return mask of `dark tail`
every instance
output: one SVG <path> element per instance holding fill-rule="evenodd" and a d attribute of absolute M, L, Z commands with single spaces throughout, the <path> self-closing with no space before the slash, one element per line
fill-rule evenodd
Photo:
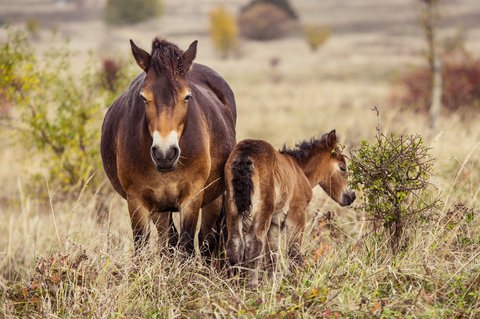
<path fill-rule="evenodd" d="M 232 180 L 234 195 L 233 193 L 234 202 L 237 208 L 239 214 L 245 217 L 249 215 L 250 209 L 252 204 L 251 199 L 252 194 L 254 189 L 253 188 L 252 173 L 253 175 L 253 163 L 251 158 L 245 155 L 241 154 L 232 162 L 232 170 L 233 180 Z"/>

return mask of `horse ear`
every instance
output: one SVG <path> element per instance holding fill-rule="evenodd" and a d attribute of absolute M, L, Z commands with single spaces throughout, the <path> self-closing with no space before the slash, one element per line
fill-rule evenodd
<path fill-rule="evenodd" d="M 185 66 L 186 70 L 190 70 L 191 67 L 196 56 L 197 48 L 198 41 L 196 40 L 190 44 L 189 48 L 185 51 L 183 55 L 183 59 L 185 63 Z"/>
<path fill-rule="evenodd" d="M 333 149 L 337 143 L 336 131 L 334 130 L 333 130 L 329 132 L 327 136 L 327 147 L 331 149 Z"/>
<path fill-rule="evenodd" d="M 149 69 L 151 57 L 149 53 L 148 53 L 144 50 L 140 48 L 130 39 L 130 41 L 132 53 L 138 65 L 147 73 L 148 67 Z"/>

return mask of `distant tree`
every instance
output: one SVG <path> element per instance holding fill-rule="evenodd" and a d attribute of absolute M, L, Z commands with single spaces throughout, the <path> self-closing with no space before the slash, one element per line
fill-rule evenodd
<path fill-rule="evenodd" d="M 155 17 L 160 16 L 162 12 L 162 0 L 107 0 L 104 18 L 107 23 L 112 25 L 129 24 L 140 22 Z"/>
<path fill-rule="evenodd" d="M 420 23 L 424 31 L 428 47 L 427 57 L 431 76 L 430 88 L 431 96 L 431 103 L 429 111 L 430 115 L 430 124 L 432 129 L 435 129 L 441 109 L 442 85 L 442 66 L 439 49 L 438 38 L 438 29 L 440 18 L 440 12 L 439 8 L 440 4 L 440 0 L 418 0 L 421 6 L 420 11 Z"/>
<path fill-rule="evenodd" d="M 256 3 L 248 6 L 240 13 L 238 21 L 239 26 L 242 36 L 249 39 L 265 41 L 280 38 L 284 36 L 292 30 L 295 24 L 294 21 L 285 10 L 280 7 L 269 2 L 256 2 Z"/>

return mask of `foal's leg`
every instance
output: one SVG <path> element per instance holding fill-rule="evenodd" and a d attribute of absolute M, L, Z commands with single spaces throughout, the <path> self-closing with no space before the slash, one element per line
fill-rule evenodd
<path fill-rule="evenodd" d="M 250 276 L 250 285 L 254 287 L 258 285 L 259 270 L 264 255 L 265 245 L 267 233 L 269 229 L 274 208 L 273 199 L 273 195 L 268 192 L 262 202 L 258 202 L 252 206 L 251 215 L 252 220 L 250 228 L 245 236 L 245 259 L 247 268 L 251 269 Z"/>
<path fill-rule="evenodd" d="M 135 255 L 138 256 L 145 246 L 148 241 L 149 237 L 149 228 L 150 214 L 143 200 L 139 197 L 133 194 L 127 194 L 127 203 L 130 217 L 134 243 Z"/>
<path fill-rule="evenodd" d="M 274 217 L 271 222 L 269 230 L 268 229 L 267 240 L 268 253 L 267 268 L 268 273 L 271 277 L 276 270 L 279 244 L 280 236 L 280 221 Z"/>
<path fill-rule="evenodd" d="M 235 266 L 240 266 L 244 260 L 244 256 L 245 244 L 243 236 L 243 220 L 242 216 L 238 214 L 237 208 L 231 196 L 229 191 L 227 191 L 226 200 L 226 215 L 227 233 L 228 237 L 226 245 L 227 251 L 227 255 L 229 259 L 230 265 Z"/>
<path fill-rule="evenodd" d="M 301 252 L 301 248 L 306 221 L 306 208 L 303 204 L 299 206 L 291 206 L 287 216 L 285 224 L 287 236 L 288 257 L 295 262 L 296 266 L 303 267 L 304 261 L 303 256 Z"/>

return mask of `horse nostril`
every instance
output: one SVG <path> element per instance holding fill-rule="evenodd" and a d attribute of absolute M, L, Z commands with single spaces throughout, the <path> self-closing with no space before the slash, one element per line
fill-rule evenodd
<path fill-rule="evenodd" d="M 158 160 L 161 158 L 159 151 L 159 148 L 157 146 L 153 145 L 151 148 L 151 152 L 154 158 Z"/>
<path fill-rule="evenodd" d="M 356 195 L 354 191 L 350 191 L 349 197 L 350 199 L 350 203 L 353 203 L 355 201 L 356 197 Z"/>
<path fill-rule="evenodd" d="M 177 155 L 178 155 L 179 151 L 178 147 L 172 146 L 168 151 L 166 155 L 166 159 L 171 161 L 175 159 L 176 159 Z"/>
<path fill-rule="evenodd" d="M 355 192 L 351 190 L 348 190 L 343 193 L 341 202 L 340 203 L 341 206 L 347 206 L 351 204 L 355 201 L 356 197 L 356 196 Z"/>

